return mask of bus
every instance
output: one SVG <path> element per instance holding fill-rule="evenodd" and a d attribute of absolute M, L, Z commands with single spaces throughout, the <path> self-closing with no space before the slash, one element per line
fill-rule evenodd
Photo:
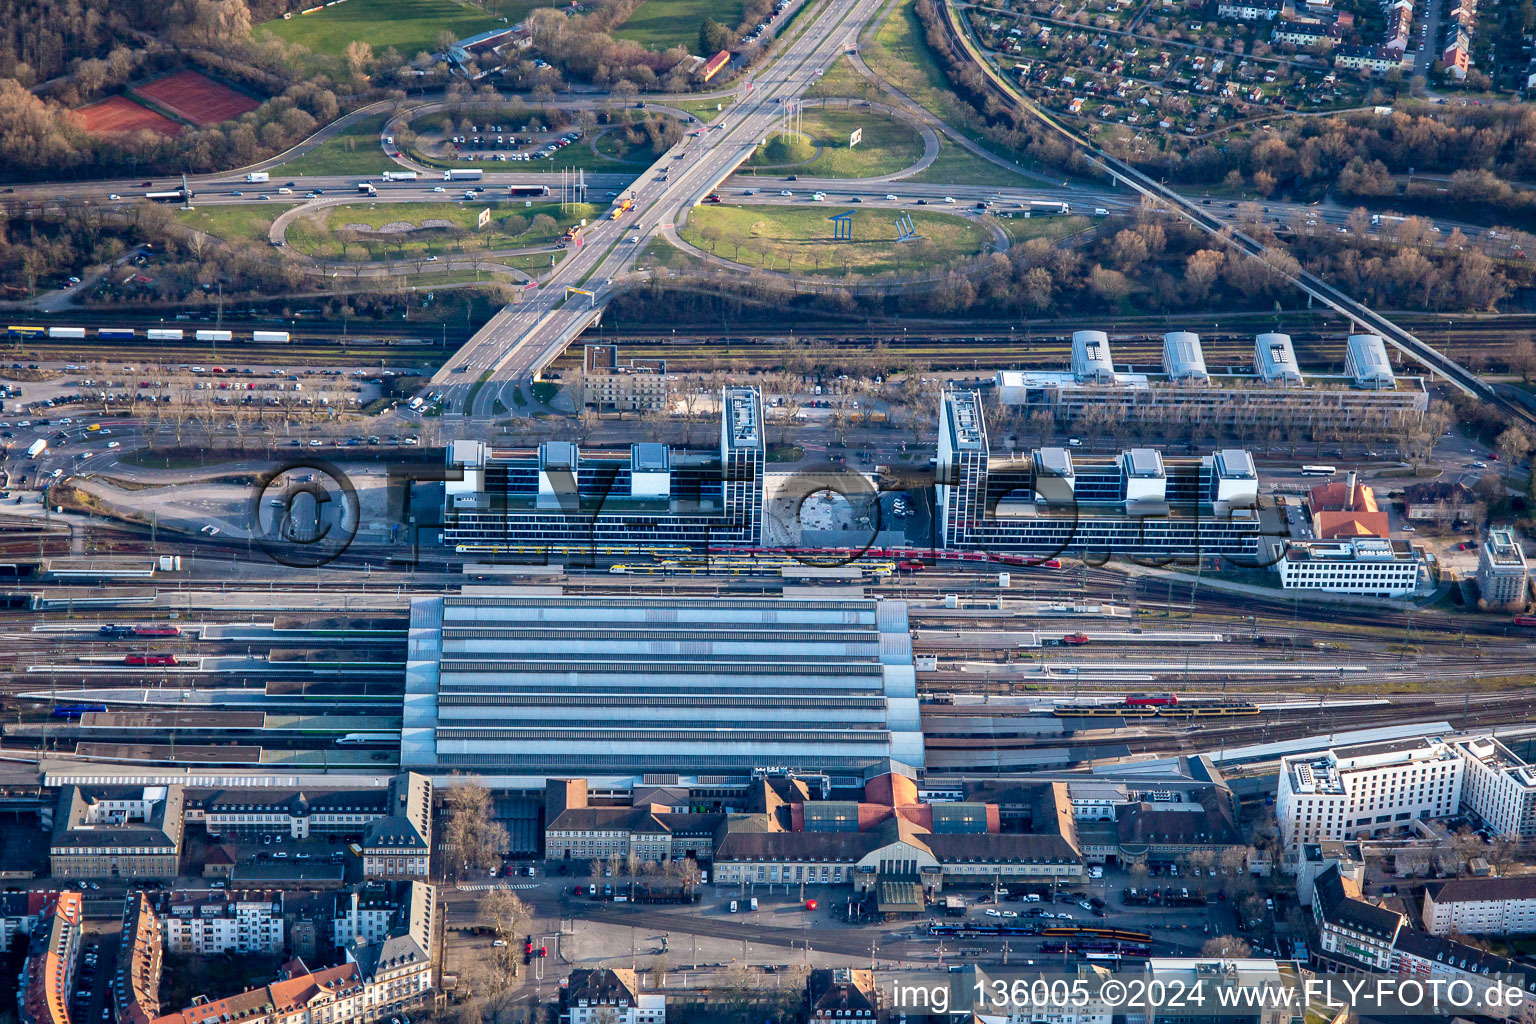
<path fill-rule="evenodd" d="M 1304 476 L 1332 476 L 1337 472 L 1336 467 L 1330 465 L 1312 464 L 1302 465 L 1300 472 Z"/>

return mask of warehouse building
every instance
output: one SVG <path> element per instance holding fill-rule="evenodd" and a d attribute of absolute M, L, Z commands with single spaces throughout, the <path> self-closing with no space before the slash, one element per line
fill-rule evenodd
<path fill-rule="evenodd" d="M 1345 427 L 1385 436 L 1421 422 L 1428 407 L 1428 391 L 1422 378 L 1395 376 L 1379 336 L 1353 335 L 1346 344 L 1345 374 L 1301 374 L 1289 335 L 1274 333 L 1260 334 L 1255 341 L 1253 374 L 1209 372 L 1197 333 L 1174 331 L 1164 335 L 1160 375 L 1114 369 L 1106 335 L 1088 330 L 1074 334 L 1071 365 L 1067 371 L 1033 370 L 996 372 L 995 381 L 1000 405 L 1030 413 L 1043 410 L 1065 426 L 1086 416 L 1098 423 L 1106 416 L 1126 423 L 1165 427 L 1178 424 L 1319 429 Z"/>
<path fill-rule="evenodd" d="M 765 450 L 760 392 L 751 387 L 727 387 L 722 390 L 719 446 L 712 449 L 681 449 L 645 442 L 622 448 L 584 451 L 571 441 L 549 441 L 532 448 L 503 448 L 472 440 L 455 440 L 447 446 L 443 515 L 444 542 L 458 551 L 531 556 L 607 551 L 651 552 L 659 548 L 705 550 L 709 544 L 760 545 Z"/>
<path fill-rule="evenodd" d="M 663 772 L 749 773 L 759 766 L 855 771 L 891 758 L 920 768 L 924 761 L 906 603 L 841 597 L 566 596 L 542 590 L 416 598 L 411 611 L 402 751 L 403 766 L 416 770 L 464 770 L 522 777 Z"/>
<path fill-rule="evenodd" d="M 1131 449 L 1116 457 L 1076 457 L 1066 448 L 1045 447 L 1023 455 L 991 456 L 980 398 L 975 392 L 950 391 L 942 397 L 937 461 L 938 501 L 942 547 L 978 548 L 997 553 L 1014 553 L 1047 558 L 1070 552 L 1086 555 L 1136 556 L 1162 560 L 1220 556 L 1257 559 L 1259 552 L 1258 478 L 1251 455 L 1244 450 L 1223 450 L 1207 457 L 1167 459 L 1153 449 Z"/>

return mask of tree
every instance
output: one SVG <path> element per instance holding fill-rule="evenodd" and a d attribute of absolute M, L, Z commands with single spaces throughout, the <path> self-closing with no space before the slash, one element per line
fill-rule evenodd
<path fill-rule="evenodd" d="M 352 75 L 360 78 L 373 61 L 373 53 L 371 45 L 361 40 L 352 40 L 345 48 L 344 55 Z"/>
<path fill-rule="evenodd" d="M 1201 955 L 1207 957 L 1234 958 L 1243 958 L 1249 956 L 1251 952 L 1251 947 L 1247 942 L 1237 936 L 1224 935 L 1213 937 L 1205 941 L 1201 947 Z"/>
<path fill-rule="evenodd" d="M 1517 426 L 1512 425 L 1499 434 L 1496 443 L 1500 456 L 1504 463 L 1503 470 L 1507 478 L 1515 469 L 1517 464 L 1526 458 L 1532 448 L 1531 438 Z"/>
<path fill-rule="evenodd" d="M 492 819 L 491 793 L 480 781 L 457 775 L 445 795 L 446 811 L 444 829 L 444 841 L 449 851 L 456 874 L 463 867 L 491 868 L 499 864 L 501 852 L 508 848 L 509 838 L 505 827 Z"/>
<path fill-rule="evenodd" d="M 700 53 L 707 58 L 730 46 L 732 37 L 731 30 L 711 17 L 706 19 L 701 25 L 699 34 L 700 48 Z"/>
<path fill-rule="evenodd" d="M 1508 362 L 1509 371 L 1520 375 L 1523 384 L 1529 384 L 1533 373 L 1536 372 L 1536 347 L 1529 336 L 1517 339 L 1512 347 Z"/>
<path fill-rule="evenodd" d="M 531 911 L 527 904 L 510 889 L 493 889 L 482 904 L 482 912 L 490 919 L 498 937 L 510 943 L 519 931 L 522 924 L 531 918 Z"/>

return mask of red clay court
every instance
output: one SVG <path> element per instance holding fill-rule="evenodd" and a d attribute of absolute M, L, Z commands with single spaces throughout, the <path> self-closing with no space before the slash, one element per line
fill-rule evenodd
<path fill-rule="evenodd" d="M 179 135 L 183 131 L 183 126 L 144 106 L 122 96 L 114 96 L 105 100 L 71 111 L 74 117 L 85 131 L 98 134 L 130 132 L 145 129 L 169 136 Z"/>
<path fill-rule="evenodd" d="M 259 105 L 258 101 L 196 71 L 185 70 L 133 87 L 134 92 L 194 124 L 204 126 L 229 120 L 256 109 Z"/>

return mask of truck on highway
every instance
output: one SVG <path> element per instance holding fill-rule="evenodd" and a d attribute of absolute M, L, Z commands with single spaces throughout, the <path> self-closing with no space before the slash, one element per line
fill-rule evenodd
<path fill-rule="evenodd" d="M 270 181 L 270 176 L 269 172 L 261 171 L 256 172 L 251 172 L 247 174 L 245 179 L 247 183 L 265 183 Z"/>
<path fill-rule="evenodd" d="M 417 180 L 418 176 L 417 172 L 413 171 L 385 171 L 382 175 L 383 180 L 388 181 L 413 181 Z"/>
<path fill-rule="evenodd" d="M 1033 200 L 1028 202 L 1025 208 L 1026 216 L 1032 217 L 1037 216 L 1066 215 L 1071 213 L 1070 204 L 1063 202 Z"/>
<path fill-rule="evenodd" d="M 1400 223 L 1406 220 L 1405 216 L 1395 215 L 1384 215 L 1378 214 L 1371 216 L 1370 221 L 1371 225 L 1376 227 Z"/>
<path fill-rule="evenodd" d="M 472 180 L 477 181 L 483 179 L 483 171 L 479 169 L 450 169 L 443 172 L 442 181 L 461 181 Z"/>
<path fill-rule="evenodd" d="M 27 454 L 29 458 L 35 459 L 48 449 L 48 443 L 46 439 L 39 438 L 32 443 L 27 450 Z"/>
<path fill-rule="evenodd" d="M 378 193 L 376 187 L 370 182 L 360 182 L 357 187 L 360 194 L 376 197 Z"/>

